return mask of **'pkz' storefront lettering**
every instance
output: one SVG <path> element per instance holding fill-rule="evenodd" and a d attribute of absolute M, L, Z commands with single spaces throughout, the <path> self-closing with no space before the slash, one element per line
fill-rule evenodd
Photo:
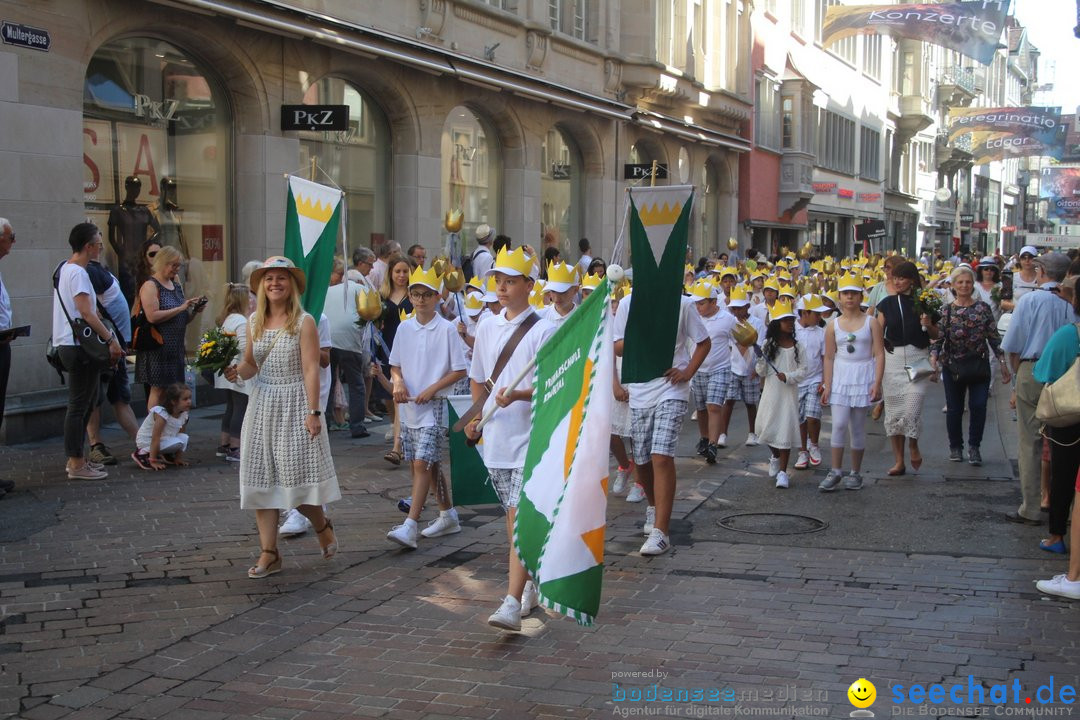
<path fill-rule="evenodd" d="M 141 118 L 148 117 L 152 120 L 169 121 L 173 120 L 176 111 L 181 103 L 177 100 L 173 100 L 155 101 L 146 95 L 140 94 L 134 94 L 134 112 L 135 116 Z"/>

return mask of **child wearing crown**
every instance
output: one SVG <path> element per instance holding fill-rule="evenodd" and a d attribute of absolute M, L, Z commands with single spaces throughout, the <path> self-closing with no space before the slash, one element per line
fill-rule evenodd
<path fill-rule="evenodd" d="M 711 347 L 708 355 L 695 374 L 691 382 L 691 388 L 696 407 L 700 438 L 697 448 L 698 453 L 703 456 L 708 464 L 715 464 L 717 457 L 718 441 L 722 428 L 722 412 L 731 378 L 731 351 L 732 331 L 738 322 L 733 314 L 724 310 L 718 299 L 722 291 L 703 279 L 694 284 L 689 290 L 690 296 L 695 302 L 696 308 L 711 339 Z M 733 284 L 726 292 L 733 289 Z"/>
<path fill-rule="evenodd" d="M 769 310 L 769 323 L 764 344 L 756 363 L 756 372 L 765 379 L 755 426 L 756 435 L 770 448 L 769 476 L 776 478 L 775 488 L 785 489 L 790 486 L 787 470 L 791 449 L 800 446 L 798 411 L 798 386 L 805 376 L 807 367 L 805 350 L 800 349 L 795 333 L 795 315 L 790 302 L 777 300 Z"/>
<path fill-rule="evenodd" d="M 796 307 L 799 318 L 796 327 L 796 339 L 806 356 L 807 374 L 799 386 L 798 406 L 799 410 L 800 432 L 802 443 L 794 469 L 805 469 L 809 466 L 818 467 L 822 461 L 818 444 L 820 433 L 822 410 L 820 396 L 822 388 L 825 335 L 821 314 L 828 309 L 817 294 L 809 294 L 801 297 Z"/>
<path fill-rule="evenodd" d="M 389 358 L 394 401 L 399 407 L 404 460 L 411 463 L 413 481 L 411 506 L 406 521 L 387 532 L 387 539 L 412 550 L 417 547 L 418 521 L 432 483 L 440 478 L 440 464 L 442 457 L 442 441 L 445 436 L 445 398 L 435 397 L 465 376 L 466 366 L 463 344 L 455 331 L 454 325 L 435 311 L 443 283 L 434 270 L 417 267 L 410 275 L 408 293 L 414 312 L 399 324 Z M 419 535 L 432 538 L 460 532 L 460 525 L 447 488 L 439 481 L 436 494 L 440 513 Z"/>
<path fill-rule="evenodd" d="M 548 264 L 548 278 L 543 292 L 551 301 L 543 312 L 543 316 L 551 323 L 557 327 L 567 319 L 576 307 L 575 301 L 579 284 L 577 278 L 576 268 L 565 263 L 553 262 Z"/>
<path fill-rule="evenodd" d="M 512 252 L 501 249 L 490 272 L 502 311 L 478 324 L 469 374 L 474 407 L 481 404 L 482 411 L 465 424 L 464 433 L 473 441 L 483 440 L 479 447 L 492 484 L 505 510 L 509 549 L 509 572 L 507 593 L 500 607 L 487 620 L 491 626 L 513 631 L 521 630 L 521 617 L 527 615 L 538 605 L 538 593 L 517 555 L 513 542 L 514 521 L 520 495 L 531 424 L 532 386 L 522 383 L 511 391 L 508 387 L 534 359 L 540 347 L 554 331 L 554 326 L 538 316 L 530 304 L 536 273 L 534 262 L 520 247 Z M 504 350 L 521 327 L 526 328 L 501 369 L 495 374 L 496 366 Z M 479 419 L 496 408 L 481 432 L 478 428 Z"/>
<path fill-rule="evenodd" d="M 716 441 L 718 448 L 727 447 L 727 433 L 736 400 L 743 402 L 746 407 L 749 429 L 746 446 L 759 446 L 759 440 L 754 430 L 758 404 L 761 396 L 761 381 L 755 371 L 751 346 L 740 345 L 733 336 L 730 345 L 730 356 L 731 378 L 725 396 L 725 400 L 720 421 L 720 433 Z M 733 288 L 728 300 L 728 309 L 738 322 L 747 324 L 755 331 L 759 339 L 764 337 L 766 330 L 764 323 L 755 316 L 750 313 L 750 301 L 747 290 L 742 284 Z"/>

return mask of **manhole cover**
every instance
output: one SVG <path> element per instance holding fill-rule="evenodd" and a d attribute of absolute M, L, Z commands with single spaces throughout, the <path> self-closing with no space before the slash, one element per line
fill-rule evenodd
<path fill-rule="evenodd" d="M 777 513 L 738 513 L 721 518 L 718 523 L 721 527 L 738 532 L 754 534 L 783 535 L 812 533 L 822 531 L 830 525 L 823 520 L 809 516 L 795 514 Z"/>

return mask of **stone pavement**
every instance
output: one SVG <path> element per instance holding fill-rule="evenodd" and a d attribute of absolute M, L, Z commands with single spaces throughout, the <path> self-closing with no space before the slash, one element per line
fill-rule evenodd
<path fill-rule="evenodd" d="M 940 391 L 926 402 L 925 465 L 918 477 L 882 479 L 888 463 L 879 422 L 873 426 L 865 490 L 821 495 L 815 489 L 822 472 L 794 472 L 791 491 L 776 491 L 764 474 L 766 450 L 734 446 L 711 468 L 692 456 L 696 434 L 690 421 L 684 426 L 673 552 L 653 559 L 637 555 L 643 506 L 610 499 L 603 605 L 596 626 L 584 629 L 552 612 L 536 612 L 518 634 L 501 634 L 484 623 L 503 595 L 507 562 L 503 516 L 497 508 L 465 508 L 462 534 L 423 543 L 415 553 L 390 547 L 383 534 L 402 518 L 393 501 L 407 493 L 409 473 L 383 462 L 382 426 L 366 441 L 332 438 L 344 499 L 332 508 L 343 552 L 324 562 L 312 535 L 282 542 L 285 571 L 261 582 L 246 579 L 258 545 L 252 515 L 239 510 L 236 467 L 213 458 L 220 406 L 194 410 L 192 468 L 142 472 L 126 459 L 103 483 L 66 480 L 59 440 L 0 449 L 0 471 L 17 480 L 19 489 L 0 502 L 0 718 L 464 718 L 759 715 L 784 718 L 850 713 L 846 687 L 862 676 L 877 684 L 877 717 L 910 708 L 891 707 L 892 685 L 951 683 L 982 685 L 1019 681 L 1020 702 L 994 708 L 988 700 L 961 714 L 1030 712 L 1040 685 L 1078 683 L 1076 610 L 1068 603 L 1039 595 L 1032 582 L 1065 570 L 1065 559 L 1034 550 L 1040 529 L 1013 526 L 998 519 L 1020 497 L 1011 469 L 1016 437 L 1002 391 L 996 393 L 983 451 L 989 463 L 980 469 L 947 463 Z M 780 511 L 828 523 L 814 534 L 745 534 L 721 527 L 728 515 Z M 685 688 L 688 702 L 631 702 L 651 690 Z M 737 408 L 731 439 L 745 439 L 745 414 Z M 117 453 L 125 446 L 115 428 L 107 437 Z"/>

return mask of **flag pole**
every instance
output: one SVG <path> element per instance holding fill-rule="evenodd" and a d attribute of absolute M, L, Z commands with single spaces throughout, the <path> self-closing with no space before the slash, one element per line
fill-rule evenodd
<path fill-rule="evenodd" d="M 504 390 L 508 393 L 513 392 L 516 388 L 525 378 L 529 374 L 535 369 L 536 363 L 535 355 L 528 364 L 513 380 Z M 481 430 L 499 407 L 497 403 L 490 408 L 477 425 L 477 431 Z"/>

